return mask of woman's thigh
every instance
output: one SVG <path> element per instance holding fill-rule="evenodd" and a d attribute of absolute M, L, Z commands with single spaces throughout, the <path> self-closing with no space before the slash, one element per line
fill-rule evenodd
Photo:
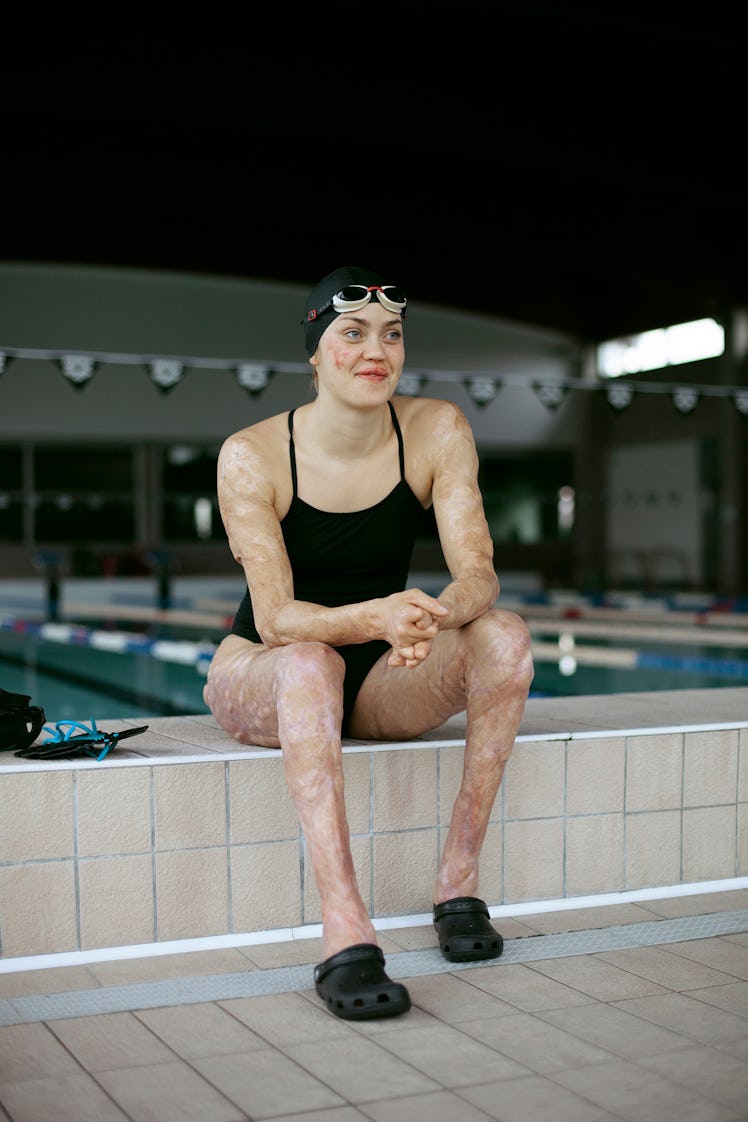
<path fill-rule="evenodd" d="M 437 634 L 428 657 L 415 669 L 388 667 L 386 654 L 374 666 L 364 681 L 354 706 L 350 723 L 350 735 L 360 738 L 385 739 L 406 738 L 438 727 L 452 716 L 466 709 L 468 689 L 474 687 L 488 698 L 503 699 L 503 705 L 511 700 L 510 694 L 501 695 L 504 688 L 525 696 L 530 683 L 526 671 L 529 637 L 525 623 L 513 612 L 494 608 L 463 626 Z"/>
<path fill-rule="evenodd" d="M 349 736 L 363 739 L 399 739 L 418 734 L 437 727 L 464 708 L 465 702 L 461 670 L 458 632 L 454 630 L 437 635 L 427 658 L 416 668 L 387 666 L 388 652 L 377 661 L 367 676 L 358 694 L 349 723 Z"/>
<path fill-rule="evenodd" d="M 344 663 L 337 652 L 326 644 L 313 642 L 295 643 L 272 649 L 230 634 L 221 642 L 212 660 L 204 692 L 204 700 L 221 726 L 241 743 L 279 748 L 280 743 L 323 735 L 329 738 L 336 728 L 339 739 L 343 702 Z"/>
<path fill-rule="evenodd" d="M 221 642 L 212 659 L 203 693 L 205 702 L 222 728 L 240 742 L 268 747 L 279 747 L 274 683 L 279 668 L 277 655 L 280 649 L 270 649 L 237 636 L 229 635 Z"/>

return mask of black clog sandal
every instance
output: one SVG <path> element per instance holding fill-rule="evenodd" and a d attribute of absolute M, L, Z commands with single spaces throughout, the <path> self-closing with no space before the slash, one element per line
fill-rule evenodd
<path fill-rule="evenodd" d="M 384 954 L 376 944 L 357 944 L 336 953 L 315 967 L 314 976 L 316 991 L 325 1002 L 330 1012 L 342 1019 L 360 1020 L 394 1016 L 407 1012 L 412 1004 L 407 990 L 402 984 L 391 981 L 384 969 Z"/>
<path fill-rule="evenodd" d="M 441 952 L 448 961 L 461 962 L 486 960 L 498 957 L 503 951 L 503 937 L 490 925 L 488 909 L 484 901 L 473 897 L 459 897 L 434 905 L 434 926 L 438 936 Z"/>

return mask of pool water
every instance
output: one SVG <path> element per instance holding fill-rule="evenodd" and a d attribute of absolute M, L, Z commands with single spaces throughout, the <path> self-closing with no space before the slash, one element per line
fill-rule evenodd
<path fill-rule="evenodd" d="M 44 641 L 32 636 L 0 634 L 0 686 L 9 691 L 30 696 L 34 705 L 41 705 L 50 723 L 62 720 L 88 720 L 93 716 L 96 720 L 208 713 L 201 696 L 206 674 L 195 666 L 160 660 L 148 654 L 122 653 Z"/>
<path fill-rule="evenodd" d="M 629 668 L 617 667 L 577 665 L 572 674 L 563 673 L 558 662 L 536 661 L 531 696 L 574 696 L 676 690 L 712 689 L 748 685 L 748 652 L 743 652 L 743 658 L 733 649 L 705 647 L 683 649 L 660 645 L 650 653 L 651 664 Z M 642 648 L 641 655 L 646 656 L 646 651 Z"/>

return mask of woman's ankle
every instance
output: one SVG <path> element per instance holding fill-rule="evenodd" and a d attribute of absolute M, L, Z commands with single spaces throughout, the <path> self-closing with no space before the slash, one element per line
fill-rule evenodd
<path fill-rule="evenodd" d="M 338 915 L 333 918 L 328 918 L 323 921 L 323 946 L 326 958 L 350 946 L 366 943 L 377 944 L 376 932 L 368 916 L 355 919 Z"/>

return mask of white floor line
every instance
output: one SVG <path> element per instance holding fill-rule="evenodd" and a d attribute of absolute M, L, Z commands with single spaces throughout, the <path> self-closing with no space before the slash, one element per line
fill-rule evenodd
<path fill-rule="evenodd" d="M 248 933 L 239 933 L 164 942 L 109 947 L 50 954 L 0 959 L 0 974 L 74 966 L 103 962 L 225 949 L 317 938 L 322 935 L 322 926 L 318 924 Z M 738 890 L 748 888 L 748 876 L 731 879 L 663 886 L 623 892 L 489 906 L 491 918 L 503 918 L 662 899 Z M 375 930 L 384 930 L 432 925 L 431 912 L 412 915 L 373 919 Z"/>

